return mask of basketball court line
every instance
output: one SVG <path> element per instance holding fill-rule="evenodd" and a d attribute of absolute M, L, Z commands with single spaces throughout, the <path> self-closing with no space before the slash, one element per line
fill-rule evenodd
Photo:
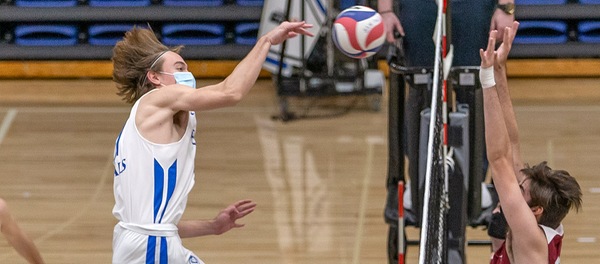
<path fill-rule="evenodd" d="M 367 154 L 365 164 L 365 168 L 363 180 L 362 185 L 361 195 L 359 203 L 358 214 L 357 230 L 355 234 L 353 256 L 352 263 L 357 264 L 360 262 L 360 254 L 362 246 L 363 238 L 365 217 L 366 213 L 369 192 L 370 180 L 372 176 L 373 167 L 374 151 L 374 146 L 377 145 L 384 144 L 384 140 L 380 137 L 369 136 L 366 140 L 367 146 Z"/>
<path fill-rule="evenodd" d="M 353 253 L 353 264 L 358 264 L 360 260 L 360 255 L 362 243 L 362 235 L 364 231 L 364 226 L 366 210 L 368 198 L 368 189 L 370 182 L 372 165 L 371 165 L 373 157 L 373 148 L 372 144 L 368 144 L 367 148 L 367 153 L 365 171 L 362 184 L 361 196 L 359 201 L 358 216 L 357 227 L 354 241 L 355 241 Z"/>
<path fill-rule="evenodd" d="M 9 108 L 4 118 L 0 127 L 0 144 L 1 144 L 14 120 L 16 116 L 18 111 L 17 110 L 13 108 Z"/>
<path fill-rule="evenodd" d="M 576 241 L 580 243 L 596 243 L 597 241 L 598 240 L 594 237 L 578 237 Z"/>

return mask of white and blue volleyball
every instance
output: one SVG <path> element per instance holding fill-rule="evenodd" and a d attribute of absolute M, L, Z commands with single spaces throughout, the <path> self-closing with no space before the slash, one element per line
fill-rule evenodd
<path fill-rule="evenodd" d="M 385 42 L 385 27 L 381 15 L 371 8 L 363 6 L 352 6 L 342 11 L 335 19 L 332 29 L 332 37 L 336 46 L 341 52 L 350 57 L 358 59 L 373 56 L 382 47 Z"/>

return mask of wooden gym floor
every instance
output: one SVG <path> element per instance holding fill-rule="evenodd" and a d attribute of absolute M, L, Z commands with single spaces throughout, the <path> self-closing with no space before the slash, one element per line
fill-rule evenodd
<path fill-rule="evenodd" d="M 256 211 L 241 221 L 246 227 L 219 236 L 185 239 L 183 243 L 207 263 L 301 264 L 306 263 L 386 263 L 386 245 L 387 229 L 382 216 L 385 199 L 385 184 L 387 165 L 387 102 L 384 94 L 383 109 L 378 112 L 369 111 L 360 101 L 348 114 L 326 119 L 303 119 L 285 123 L 270 118 L 278 113 L 274 89 L 269 79 L 261 79 L 246 99 L 239 106 L 199 114 L 196 184 L 189 198 L 185 219 L 212 218 L 221 208 L 239 199 L 249 198 L 259 203 Z M 33 239 L 48 263 L 110 263 L 112 230 L 116 222 L 110 213 L 113 205 L 112 180 L 112 155 L 114 141 L 130 110 L 114 93 L 114 85 L 108 79 L 20 80 L 0 80 L 0 196 L 7 201 L 20 225 Z M 510 83 L 520 128 L 524 159 L 532 163 L 547 159 L 552 167 L 568 169 L 578 180 L 584 193 L 584 209 L 576 215 L 573 211 L 564 222 L 566 231 L 562 257 L 563 263 L 594 263 L 600 261 L 599 241 L 600 189 L 600 78 L 526 79 L 511 78 Z M 468 246 L 468 263 L 488 263 L 488 246 Z M 4 239 L 0 239 L 0 263 L 24 263 Z M 485 230 L 468 228 L 468 239 L 486 239 Z M 408 248 L 408 263 L 416 263 L 417 247 Z M 409 227 L 409 238 L 416 239 L 417 231 Z M 201 80 L 199 84 L 207 84 L 215 80 Z"/>

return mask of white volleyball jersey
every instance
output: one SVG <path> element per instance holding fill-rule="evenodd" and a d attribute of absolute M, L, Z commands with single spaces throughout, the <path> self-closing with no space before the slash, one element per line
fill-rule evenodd
<path fill-rule="evenodd" d="M 152 263 L 203 263 L 200 259 L 182 245 L 176 226 L 185 210 L 188 195 L 194 184 L 194 163 L 196 150 L 195 135 L 196 123 L 195 112 L 190 112 L 185 133 L 179 141 L 167 144 L 157 144 L 149 141 L 140 134 L 135 123 L 135 119 L 140 99 L 132 107 L 129 117 L 115 143 L 114 162 L 114 189 L 115 205 L 113 209 L 113 215 L 120 221 L 115 227 L 113 235 L 113 264 Z"/>
<path fill-rule="evenodd" d="M 196 126 L 195 112 L 190 111 L 188 124 L 184 135 L 179 141 L 167 144 L 159 144 L 153 143 L 143 137 L 139 132 L 135 123 L 135 118 L 141 97 L 134 105 L 127 121 L 116 141 L 114 156 L 114 187 L 115 205 L 113 209 L 113 215 L 120 221 L 127 224 L 143 225 L 164 224 L 177 224 L 185 210 L 188 195 L 194 184 L 194 164 L 196 149 L 196 143 L 194 137 Z"/>

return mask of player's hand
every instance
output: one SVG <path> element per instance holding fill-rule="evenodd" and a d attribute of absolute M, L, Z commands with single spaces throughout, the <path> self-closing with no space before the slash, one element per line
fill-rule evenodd
<path fill-rule="evenodd" d="M 275 28 L 266 34 L 265 36 L 269 42 L 273 45 L 277 45 L 282 43 L 286 40 L 297 36 L 301 34 L 309 36 L 315 36 L 306 29 L 313 28 L 313 24 L 308 24 L 304 21 L 296 22 L 292 22 L 284 21 L 279 25 Z"/>
<path fill-rule="evenodd" d="M 397 16 L 392 12 L 388 12 L 381 14 L 381 15 L 384 25 L 386 34 L 386 38 L 387 42 L 393 43 L 394 42 L 396 38 L 394 34 L 395 31 L 399 33 L 402 36 L 406 35 L 405 34 L 404 30 Z"/>
<path fill-rule="evenodd" d="M 495 53 L 495 44 L 497 31 L 496 30 L 492 30 L 489 34 L 488 43 L 486 50 L 480 49 L 481 64 L 481 68 L 488 68 L 493 66 L 494 64 L 496 54 Z"/>
<path fill-rule="evenodd" d="M 497 67 L 505 65 L 515 37 L 519 26 L 519 22 L 514 21 L 511 27 L 506 27 L 504 31 L 503 39 L 502 43 L 498 48 L 496 52 L 497 54 L 495 64 Z"/>
<path fill-rule="evenodd" d="M 253 212 L 257 204 L 249 200 L 241 200 L 227 207 L 221 211 L 219 213 L 213 220 L 215 232 L 213 232 L 217 235 L 222 234 L 234 228 L 238 228 L 245 226 L 242 224 L 236 223 L 236 220 L 240 219 Z"/>

